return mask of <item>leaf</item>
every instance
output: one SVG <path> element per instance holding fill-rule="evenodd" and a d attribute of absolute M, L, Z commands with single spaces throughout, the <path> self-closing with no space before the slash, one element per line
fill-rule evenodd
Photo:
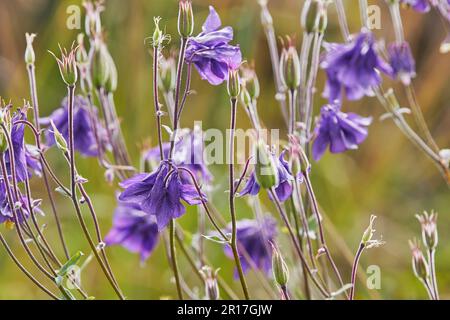
<path fill-rule="evenodd" d="M 79 251 L 69 260 L 66 262 L 58 272 L 57 275 L 58 277 L 54 280 L 57 281 L 60 276 L 61 278 L 65 277 L 72 267 L 77 265 L 80 260 L 84 255 L 83 252 Z"/>

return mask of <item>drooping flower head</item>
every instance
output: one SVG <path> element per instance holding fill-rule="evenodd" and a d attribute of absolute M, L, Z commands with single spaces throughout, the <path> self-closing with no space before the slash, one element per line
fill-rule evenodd
<path fill-rule="evenodd" d="M 185 214 L 186 209 L 182 202 L 183 201 L 189 205 L 197 205 L 202 203 L 202 198 L 206 199 L 205 194 L 200 196 L 194 186 L 190 184 L 183 183 L 176 166 L 163 161 L 153 173 L 147 174 L 139 174 L 128 180 L 121 183 L 121 187 L 125 189 L 119 197 L 120 201 L 139 205 L 142 211 L 149 215 L 155 216 L 159 231 L 163 230 L 172 219 L 178 218 Z"/>
<path fill-rule="evenodd" d="M 113 226 L 105 238 L 105 242 L 108 246 L 119 245 L 134 253 L 139 253 L 142 261 L 147 260 L 158 243 L 159 236 L 158 227 L 154 216 L 151 216 L 142 211 L 138 205 L 129 203 L 124 203 L 119 201 L 118 207 L 115 211 L 113 222 Z"/>
<path fill-rule="evenodd" d="M 198 127 L 196 127 L 192 130 L 184 130 L 180 135 L 179 141 L 176 143 L 173 158 L 173 163 L 179 167 L 187 168 L 196 175 L 196 178 L 206 183 L 211 182 L 213 178 L 209 170 L 208 169 L 206 160 L 204 156 L 204 136 L 202 130 Z M 159 146 L 150 150 L 144 154 L 144 161 L 149 161 L 159 163 L 161 160 Z M 165 143 L 163 146 L 164 157 L 167 158 L 170 150 L 170 143 Z M 182 173 L 181 176 L 183 181 L 190 183 L 192 182 L 190 177 Z"/>
<path fill-rule="evenodd" d="M 330 102 L 341 100 L 342 91 L 344 91 L 348 100 L 357 100 L 366 95 L 372 95 L 372 87 L 380 84 L 382 80 L 380 73 L 381 71 L 391 76 L 392 72 L 391 67 L 385 61 L 380 58 L 375 49 L 375 40 L 372 33 L 364 30 L 349 43 L 343 44 L 329 44 L 327 48 L 327 52 L 320 66 L 326 70 L 328 79 L 324 95 L 328 98 Z"/>
<path fill-rule="evenodd" d="M 412 54 L 410 46 L 406 41 L 401 43 L 393 43 L 389 46 L 388 50 L 390 62 L 393 71 L 393 75 L 398 78 L 406 85 L 408 85 L 411 83 L 411 79 L 416 76 L 416 67 L 414 58 Z"/>
<path fill-rule="evenodd" d="M 289 165 L 284 158 L 286 152 L 282 152 L 279 158 L 274 157 L 275 164 L 278 175 L 278 181 L 275 187 L 275 191 L 279 200 L 282 202 L 286 201 L 290 197 L 292 193 L 293 189 L 291 184 L 294 179 L 290 171 Z M 243 189 L 239 194 L 240 196 L 251 195 L 255 196 L 260 192 L 261 186 L 257 180 L 256 172 L 253 172 L 250 177 Z"/>
<path fill-rule="evenodd" d="M 221 20 L 214 8 L 210 5 L 210 13 L 202 28 L 202 32 L 196 37 L 190 38 L 186 53 L 186 62 L 194 64 L 202 79 L 206 80 L 213 85 L 218 85 L 224 82 L 228 77 L 228 72 L 229 68 L 234 69 L 238 68 L 242 61 L 241 49 L 237 46 L 233 46 L 229 44 L 233 39 L 233 29 L 230 27 L 221 28 Z"/>
<path fill-rule="evenodd" d="M 263 271 L 268 274 L 270 273 L 272 266 L 272 257 L 271 242 L 273 242 L 277 234 L 276 221 L 270 217 L 265 217 L 262 221 L 250 220 L 242 220 L 237 223 L 237 228 L 238 250 L 243 270 L 246 273 L 253 267 Z M 224 246 L 225 253 L 229 258 L 233 258 L 233 252 L 229 246 Z"/>
<path fill-rule="evenodd" d="M 328 147 L 332 153 L 341 153 L 350 150 L 354 150 L 368 137 L 368 131 L 367 127 L 371 124 L 372 120 L 371 118 L 365 118 L 353 113 L 343 113 L 338 105 L 327 105 L 322 108 L 320 117 L 315 130 L 316 138 L 313 144 L 312 153 L 313 151 L 313 157 L 316 161 L 320 160 Z"/>
<path fill-rule="evenodd" d="M 84 156 L 89 157 L 95 157 L 99 155 L 99 147 L 97 144 L 95 133 L 92 125 L 92 121 L 88 107 L 88 102 L 81 96 L 76 96 L 74 100 L 74 127 L 75 149 Z M 43 125 L 49 125 L 52 120 L 55 126 L 67 141 L 69 137 L 68 126 L 68 101 L 66 97 L 62 102 L 62 106 L 58 109 L 48 118 L 42 119 L 41 121 Z M 101 148 L 107 148 L 107 146 L 104 129 L 96 118 L 95 120 L 99 139 L 102 145 Z M 46 140 L 48 145 L 51 146 L 55 144 L 55 140 L 54 133 L 49 130 L 46 133 Z"/>

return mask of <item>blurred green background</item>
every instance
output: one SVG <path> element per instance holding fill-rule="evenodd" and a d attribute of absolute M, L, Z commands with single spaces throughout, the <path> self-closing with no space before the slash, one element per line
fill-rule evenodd
<path fill-rule="evenodd" d="M 360 261 L 363 272 L 370 265 L 378 265 L 382 271 L 381 290 L 370 292 L 359 282 L 357 293 L 359 298 L 410 299 L 426 298 L 426 292 L 412 274 L 408 240 L 419 236 L 420 229 L 414 215 L 424 210 L 434 209 L 439 212 L 440 245 L 437 255 L 438 279 L 442 298 L 450 298 L 450 203 L 449 190 L 432 164 L 410 144 L 390 121 L 375 121 L 370 130 L 370 136 L 358 151 L 339 155 L 328 155 L 319 163 L 314 165 L 313 178 L 318 198 L 333 227 L 328 237 L 332 250 L 345 277 L 349 279 L 350 261 L 371 214 L 378 214 L 377 230 L 386 242 L 386 246 L 368 251 Z M 108 0 L 103 18 L 108 44 L 119 70 L 119 86 L 116 96 L 118 112 L 123 121 L 124 135 L 137 166 L 141 144 L 155 136 L 151 87 L 151 59 L 144 39 L 152 34 L 154 16 L 161 16 L 168 32 L 176 39 L 177 0 Z M 81 0 L 0 0 L 0 96 L 13 101 L 16 106 L 29 97 L 28 84 L 23 57 L 25 46 L 25 32 L 38 33 L 36 41 L 38 92 L 43 116 L 49 115 L 59 104 L 66 93 L 55 64 L 47 50 L 57 50 L 58 42 L 68 47 L 80 31 L 66 29 L 68 5 L 81 5 Z M 439 46 L 445 35 L 437 14 L 422 16 L 410 10 L 402 10 L 406 34 L 418 63 L 418 77 L 415 82 L 420 102 L 433 133 L 441 147 L 450 146 L 450 56 L 439 54 Z M 274 97 L 274 88 L 269 57 L 264 34 L 259 22 L 259 7 L 256 0 L 194 0 L 197 31 L 208 12 L 208 5 L 215 5 L 225 24 L 234 26 L 236 35 L 235 42 L 239 43 L 246 59 L 255 63 L 262 87 L 259 109 L 262 119 L 269 128 L 283 128 L 283 121 Z M 162 243 L 144 266 L 140 264 L 139 257 L 117 247 L 108 249 L 112 264 L 123 290 L 130 299 L 157 299 L 175 296 L 174 286 L 170 282 L 171 272 L 167 264 Z M 225 129 L 228 125 L 229 110 L 225 87 L 210 87 L 195 74 L 192 87 L 198 94 L 190 97 L 183 121 L 184 126 L 191 127 L 194 120 L 203 120 L 203 129 L 214 128 Z M 105 234 L 109 229 L 115 204 L 115 188 L 106 183 L 95 159 L 80 159 L 78 163 L 79 171 L 91 181 L 87 186 L 93 198 Z M 45 298 L 14 266 L 2 248 L 0 252 L 0 299 L 40 299 Z M 302 34 L 299 17 L 303 1 L 287 0 L 272 0 L 270 6 L 278 35 L 292 35 L 299 44 Z M 89 251 L 69 202 L 61 196 L 56 196 L 70 250 Z M 94 260 L 83 274 L 83 284 L 92 296 L 100 298 L 115 298 Z M 226 218 L 226 166 L 216 166 L 212 168 L 216 177 L 214 201 Z M 232 282 L 233 265 L 214 244 L 208 244 L 211 260 L 225 278 Z M 376 100 L 368 98 L 356 103 L 348 104 L 343 108 L 378 119 L 383 113 Z M 393 39 L 392 27 L 384 1 L 370 1 L 382 8 L 384 30 L 376 31 L 388 41 Z M 351 32 L 357 32 L 360 22 L 355 0 L 346 0 Z M 341 41 L 334 9 L 332 5 L 326 41 Z M 3 232 L 25 265 L 29 266 L 14 232 L 1 227 Z M 49 224 L 45 232 L 57 247 L 56 230 L 46 201 L 43 207 L 48 214 L 43 222 Z M 181 224 L 190 231 L 195 231 L 197 214 L 193 209 L 181 219 Z M 254 274 L 250 272 L 249 281 L 254 297 L 267 298 Z M 52 150 L 48 156 L 58 172 L 67 172 L 66 164 Z M 189 285 L 200 285 L 182 258 L 181 269 Z M 41 182 L 33 180 L 34 198 L 46 198 Z M 241 218 L 250 217 L 251 213 L 244 200 L 239 200 L 238 213 Z M 238 127 L 249 128 L 249 123 L 241 108 Z M 322 91 L 324 78 L 321 71 L 318 87 Z M 318 97 L 316 111 L 325 101 Z M 406 103 L 405 97 L 400 95 L 401 102 Z"/>

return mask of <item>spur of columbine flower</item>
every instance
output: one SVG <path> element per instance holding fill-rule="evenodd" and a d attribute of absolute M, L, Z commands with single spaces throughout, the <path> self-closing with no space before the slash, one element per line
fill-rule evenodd
<path fill-rule="evenodd" d="M 392 68 L 393 76 L 397 77 L 403 84 L 408 85 L 410 84 L 412 79 L 416 76 L 416 64 L 409 45 L 408 42 L 405 41 L 400 43 L 392 43 L 388 48 L 389 58 L 389 62 Z"/>
<path fill-rule="evenodd" d="M 233 29 L 230 27 L 221 28 L 221 20 L 214 8 L 210 5 L 210 13 L 202 28 L 202 32 L 197 36 L 189 39 L 186 54 L 186 63 L 193 63 L 202 78 L 213 85 L 221 85 L 228 77 L 228 73 L 229 69 L 237 69 L 240 65 L 242 61 L 241 51 L 239 46 L 233 46 L 229 44 L 233 39 Z"/>
<path fill-rule="evenodd" d="M 97 157 L 99 154 L 99 147 L 97 144 L 97 139 L 93 128 L 92 121 L 88 105 L 88 103 L 84 97 L 80 96 L 76 96 L 74 99 L 74 126 L 75 148 L 81 155 L 88 157 Z M 49 126 L 51 122 L 53 122 L 58 131 L 62 134 L 67 142 L 69 137 L 68 126 L 68 99 L 66 98 L 62 101 L 62 106 L 53 113 L 50 117 L 41 119 L 42 125 Z M 103 145 L 99 146 L 105 150 L 109 147 L 107 142 L 106 131 L 100 123 L 95 114 L 97 133 L 99 141 Z M 55 145 L 55 141 L 54 132 L 51 130 L 47 130 L 46 135 L 46 141 L 48 146 L 52 146 Z"/>
<path fill-rule="evenodd" d="M 168 163 L 168 161 L 162 161 L 157 169 L 153 172 L 149 174 L 139 174 L 121 183 L 121 187 L 125 190 L 119 195 L 119 200 L 129 203 L 139 205 L 142 211 L 149 215 L 156 217 L 157 224 L 160 231 L 164 229 L 172 219 L 178 218 L 185 214 L 186 209 L 182 201 L 190 205 L 198 205 L 207 200 L 204 194 L 199 195 L 195 187 L 191 184 L 184 183 L 181 178 L 178 168 L 173 164 Z"/>
<path fill-rule="evenodd" d="M 243 220 L 237 222 L 237 227 L 238 250 L 243 270 L 246 273 L 254 267 L 264 272 L 269 276 L 272 266 L 272 256 L 271 243 L 275 240 L 277 233 L 277 223 L 272 217 L 265 217 L 262 221 L 250 220 Z M 230 258 L 234 258 L 233 253 L 229 245 L 224 246 L 225 255 Z M 227 232 L 231 230 L 229 226 Z"/>
<path fill-rule="evenodd" d="M 344 91 L 348 100 L 358 100 L 364 96 L 373 94 L 372 87 L 379 85 L 382 81 L 380 71 L 390 76 L 392 73 L 392 68 L 376 53 L 374 34 L 363 29 L 351 42 L 343 44 L 329 44 L 326 46 L 327 52 L 320 66 L 327 72 L 327 82 L 324 94 L 331 102 L 341 99 L 342 91 Z"/>
<path fill-rule="evenodd" d="M 331 153 L 342 153 L 348 150 L 354 150 L 368 137 L 368 131 L 367 127 L 371 124 L 373 118 L 365 118 L 353 113 L 345 113 L 340 110 L 340 106 L 336 104 L 322 106 L 321 114 L 316 126 L 315 133 L 316 137 L 313 144 L 312 151 L 314 160 L 320 160 L 329 146 Z"/>
<path fill-rule="evenodd" d="M 187 168 L 197 176 L 195 177 L 203 182 L 208 183 L 212 181 L 213 177 L 208 168 L 204 156 L 204 144 L 203 133 L 200 128 L 197 127 L 192 130 L 182 130 L 178 141 L 175 146 L 173 158 L 173 163 L 180 167 Z M 159 146 L 146 152 L 143 157 L 144 161 L 154 162 L 158 163 L 161 159 Z M 167 159 L 170 149 L 170 143 L 164 143 L 163 148 L 164 158 Z M 189 183 L 191 182 L 191 177 L 186 173 L 181 173 L 181 177 L 184 182 Z"/>
<path fill-rule="evenodd" d="M 291 173 L 288 162 L 284 158 L 287 151 L 283 151 L 279 158 L 273 157 L 276 173 L 277 178 L 274 186 L 276 195 L 277 195 L 279 201 L 283 202 L 287 200 L 292 194 L 293 190 L 291 183 L 294 179 Z M 251 195 L 253 196 L 258 195 L 261 189 L 261 185 L 257 177 L 256 170 L 250 176 L 250 177 L 243 189 L 239 194 L 240 196 Z"/>
<path fill-rule="evenodd" d="M 113 226 L 105 238 L 105 242 L 108 246 L 119 245 L 134 253 L 139 253 L 142 261 L 146 261 L 153 251 L 158 243 L 159 237 L 158 227 L 154 216 L 151 216 L 142 211 L 139 205 L 131 203 L 125 203 L 119 201 L 117 209 L 115 211 L 113 221 Z"/>

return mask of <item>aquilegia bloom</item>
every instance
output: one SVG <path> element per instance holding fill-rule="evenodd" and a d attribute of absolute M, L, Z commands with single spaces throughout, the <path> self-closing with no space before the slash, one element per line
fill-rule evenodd
<path fill-rule="evenodd" d="M 105 243 L 109 246 L 116 245 L 120 245 L 134 253 L 139 253 L 142 261 L 147 260 L 157 244 L 159 239 L 158 227 L 154 216 L 151 216 L 143 212 L 138 205 L 134 204 L 119 202 L 117 209 L 115 211 L 113 222 L 113 226 L 105 238 Z"/>
<path fill-rule="evenodd" d="M 411 83 L 411 79 L 415 77 L 416 74 L 415 61 L 409 45 L 406 41 L 401 43 L 393 43 L 389 46 L 388 50 L 390 63 L 393 70 L 393 75 L 399 78 L 405 85 L 409 85 Z"/>
<path fill-rule="evenodd" d="M 186 62 L 194 64 L 202 79 L 206 80 L 213 85 L 218 85 L 222 83 L 228 78 L 228 68 L 237 69 L 243 60 L 239 46 L 233 46 L 228 43 L 233 40 L 233 29 L 230 27 L 225 27 L 221 29 L 221 20 L 214 8 L 210 5 L 210 13 L 202 28 L 202 32 L 197 36 L 190 39 L 188 45 L 186 53 Z"/>
<path fill-rule="evenodd" d="M 337 100 L 341 100 L 342 91 L 344 91 L 349 100 L 357 100 L 366 95 L 372 95 L 372 87 L 380 84 L 382 80 L 380 71 L 390 75 L 392 74 L 392 69 L 384 60 L 380 58 L 375 49 L 375 40 L 373 34 L 363 30 L 352 42 L 344 44 L 332 44 L 328 45 L 326 54 L 320 66 L 326 70 L 328 79 L 324 94 L 332 103 Z"/>
<path fill-rule="evenodd" d="M 143 212 L 156 217 L 158 227 L 159 231 L 165 228 L 171 219 L 175 219 L 180 217 L 185 213 L 186 209 L 182 202 L 183 201 L 190 205 L 197 205 L 202 203 L 201 198 L 197 191 L 193 185 L 183 183 L 176 167 L 163 160 L 157 170 L 150 174 L 139 174 L 121 183 L 121 187 L 125 189 L 118 198 L 122 201 L 135 204 L 140 206 Z M 201 197 L 206 198 L 204 194 Z"/>
<path fill-rule="evenodd" d="M 294 178 L 290 172 L 289 165 L 284 158 L 285 152 L 283 152 L 279 158 L 274 159 L 277 168 L 278 174 L 278 184 L 275 188 L 275 191 L 279 200 L 282 202 L 286 201 L 291 195 L 293 190 L 291 183 L 294 179 Z M 256 174 L 257 173 L 253 172 L 250 177 L 242 191 L 240 192 L 239 196 L 252 195 L 256 195 L 260 192 L 261 188 L 256 178 Z"/>
<path fill-rule="evenodd" d="M 368 137 L 368 131 L 367 127 L 371 124 L 372 120 L 371 118 L 365 118 L 353 113 L 343 113 L 338 105 L 327 105 L 323 107 L 322 106 L 321 115 L 315 130 L 316 138 L 312 146 L 313 157 L 315 161 L 319 161 L 329 146 L 331 153 L 341 153 L 350 150 L 357 149 L 359 144 L 360 144 Z"/>
<path fill-rule="evenodd" d="M 266 217 L 261 222 L 254 220 L 242 220 L 237 223 L 237 229 L 238 249 L 243 270 L 246 273 L 253 267 L 268 273 L 270 272 L 272 265 L 272 257 L 271 242 L 273 242 L 277 234 L 276 221 L 270 217 Z M 227 245 L 224 249 L 226 254 L 229 258 L 233 258 L 233 253 L 230 247 Z"/>
<path fill-rule="evenodd" d="M 75 149 L 84 156 L 89 157 L 95 157 L 99 154 L 95 133 L 92 127 L 92 123 L 89 109 L 88 108 L 88 103 L 84 97 L 80 96 L 76 96 L 74 100 L 74 127 Z M 53 121 L 56 127 L 61 133 L 66 140 L 68 140 L 68 102 L 66 97 L 62 102 L 62 106 L 58 109 L 48 118 L 42 119 L 41 121 L 43 125 L 50 125 L 50 121 Z M 98 133 L 100 142 L 104 145 L 101 147 L 105 148 L 105 140 L 104 128 L 97 122 Z M 46 136 L 47 145 L 51 146 L 55 144 L 54 134 L 50 131 L 47 131 Z"/>

